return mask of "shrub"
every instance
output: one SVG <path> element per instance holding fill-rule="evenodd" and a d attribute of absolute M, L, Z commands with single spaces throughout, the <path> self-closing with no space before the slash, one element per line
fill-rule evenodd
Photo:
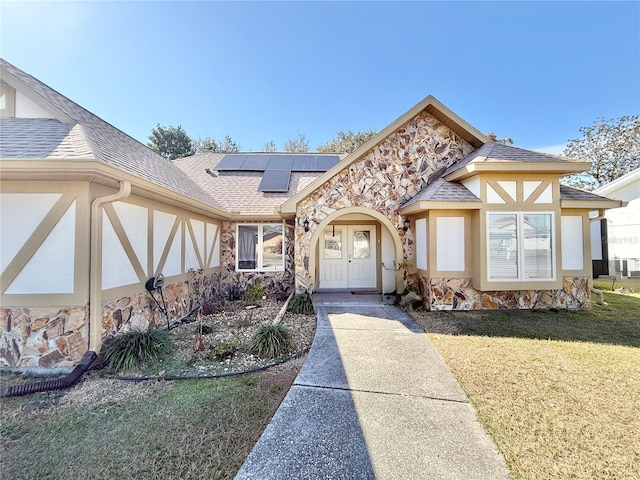
<path fill-rule="evenodd" d="M 215 360 L 224 360 L 228 358 L 232 358 L 235 354 L 238 348 L 237 341 L 233 340 L 226 340 L 219 343 L 211 348 L 211 354 Z"/>
<path fill-rule="evenodd" d="M 123 334 L 119 335 L 106 347 L 104 357 L 105 362 L 109 370 L 114 371 L 125 371 L 140 366 L 145 363 L 156 361 L 171 350 L 171 341 L 166 331 L 156 330 L 132 330 Z"/>
<path fill-rule="evenodd" d="M 266 291 L 266 287 L 263 282 L 261 278 L 254 278 L 253 282 L 247 286 L 244 296 L 244 300 L 247 302 L 254 302 L 261 299 L 265 295 Z"/>
<path fill-rule="evenodd" d="M 290 351 L 293 347 L 293 343 L 291 331 L 283 325 L 266 324 L 261 326 L 252 337 L 250 347 L 251 352 L 263 357 L 274 358 Z"/>
<path fill-rule="evenodd" d="M 291 288 L 280 281 L 273 281 L 269 286 L 268 290 L 268 294 L 269 298 L 272 298 L 282 302 L 286 300 L 289 296 L 291 292 Z"/>
<path fill-rule="evenodd" d="M 237 301 L 241 299 L 243 295 L 243 293 L 240 287 L 237 283 L 232 283 L 229 287 L 226 292 L 226 298 L 230 301 Z"/>
<path fill-rule="evenodd" d="M 314 314 L 313 303 L 311 297 L 308 292 L 303 292 L 305 293 L 296 294 L 291 300 L 287 309 L 297 314 L 312 315 Z"/>

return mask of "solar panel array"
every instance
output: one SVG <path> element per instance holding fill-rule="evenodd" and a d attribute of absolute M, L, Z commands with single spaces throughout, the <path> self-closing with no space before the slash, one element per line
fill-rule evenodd
<path fill-rule="evenodd" d="M 325 172 L 338 163 L 340 159 L 338 155 L 292 154 L 254 154 L 250 155 L 242 154 L 226 154 L 215 168 L 220 172 L 261 172 L 263 178 L 257 190 L 264 192 L 288 192 L 291 172 Z"/>

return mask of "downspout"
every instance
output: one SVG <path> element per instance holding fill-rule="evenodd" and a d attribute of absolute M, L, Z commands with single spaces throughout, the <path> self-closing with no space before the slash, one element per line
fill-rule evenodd
<path fill-rule="evenodd" d="M 131 183 L 126 181 L 120 181 L 120 186 L 119 191 L 115 194 L 97 198 L 92 203 L 91 208 L 90 241 L 90 268 L 89 283 L 90 289 L 89 308 L 90 312 L 89 333 L 89 351 L 98 352 L 102 344 L 101 333 L 102 273 L 102 239 L 103 205 L 125 199 L 131 194 Z"/>

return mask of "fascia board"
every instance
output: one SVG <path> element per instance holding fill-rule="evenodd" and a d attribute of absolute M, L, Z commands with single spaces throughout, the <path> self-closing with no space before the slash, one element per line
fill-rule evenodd
<path fill-rule="evenodd" d="M 161 197 L 162 201 L 170 200 L 170 203 L 184 206 L 191 210 L 198 212 L 204 212 L 221 219 L 229 219 L 232 215 L 227 212 L 190 198 L 110 165 L 94 159 L 78 160 L 4 159 L 0 161 L 0 177 L 4 181 L 16 180 L 20 181 L 75 180 L 87 181 L 115 186 L 119 181 L 129 181 L 135 189 L 134 193 L 153 198 Z"/>
<path fill-rule="evenodd" d="M 618 208 L 626 206 L 628 202 L 617 200 L 578 200 L 564 199 L 566 200 L 561 200 L 560 204 L 561 208 L 569 208 L 588 209 L 592 210 L 599 209 L 607 209 Z"/>
<path fill-rule="evenodd" d="M 400 208 L 398 212 L 402 215 L 410 215 L 431 210 L 480 210 L 482 207 L 482 202 L 454 202 L 432 201 L 420 201 L 408 206 Z"/>
<path fill-rule="evenodd" d="M 564 163 L 536 162 L 519 162 L 501 161 L 497 162 L 485 161 L 482 162 L 474 161 L 444 177 L 448 181 L 459 181 L 480 173 L 533 173 L 538 174 L 547 173 L 572 174 L 587 171 L 591 168 L 590 162 L 568 162 Z"/>

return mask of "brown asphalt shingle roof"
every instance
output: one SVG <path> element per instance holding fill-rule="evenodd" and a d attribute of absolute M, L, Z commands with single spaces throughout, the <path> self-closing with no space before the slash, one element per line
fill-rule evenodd
<path fill-rule="evenodd" d="M 589 192 L 585 191 L 572 187 L 560 184 L 560 195 L 562 200 L 581 200 L 592 201 L 611 200 L 611 199 Z"/>
<path fill-rule="evenodd" d="M 94 158 L 190 198 L 220 209 L 215 199 L 199 187 L 171 162 L 38 80 L 0 58 L 0 66 L 19 81 L 53 107 L 71 119 L 73 123 L 67 124 L 54 119 L 2 119 L 2 158 L 67 158 L 74 157 L 87 159 Z"/>
<path fill-rule="evenodd" d="M 444 174 L 445 176 L 460 169 L 473 162 L 512 162 L 551 163 L 571 163 L 577 161 L 572 159 L 524 149 L 495 142 L 488 142 L 461 160 L 450 167 Z"/>
<path fill-rule="evenodd" d="M 225 210 L 238 215 L 274 215 L 282 203 L 312 182 L 316 178 L 324 172 L 292 172 L 288 192 L 270 193 L 257 191 L 263 176 L 261 172 L 216 172 L 216 166 L 225 155 L 218 153 L 205 153 L 175 160 L 174 164 L 186 175 L 193 179 L 201 188 L 212 194 Z"/>
<path fill-rule="evenodd" d="M 414 197 L 405 203 L 402 207 L 405 207 L 421 201 L 448 202 L 480 202 L 480 200 L 461 183 L 445 181 L 442 177 L 426 187 Z"/>

